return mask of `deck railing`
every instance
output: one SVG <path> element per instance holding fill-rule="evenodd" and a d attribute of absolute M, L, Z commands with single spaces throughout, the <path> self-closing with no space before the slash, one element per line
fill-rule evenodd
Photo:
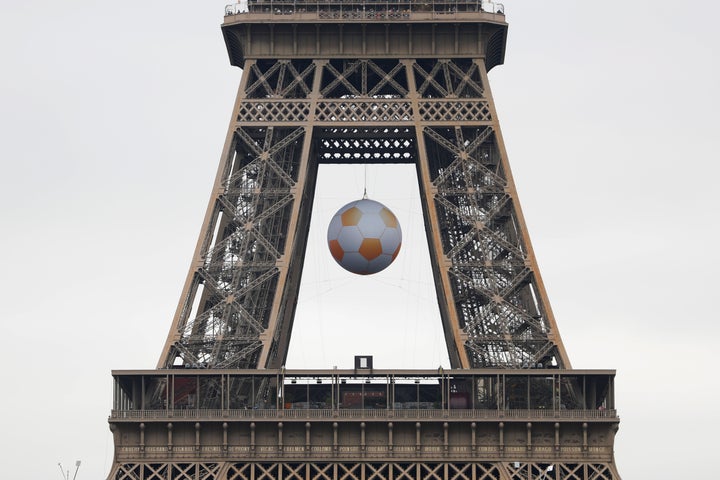
<path fill-rule="evenodd" d="M 477 456 L 499 456 L 506 455 L 516 458 L 526 456 L 530 457 L 560 455 L 572 456 L 586 460 L 604 458 L 611 456 L 614 448 L 610 445 L 557 445 L 549 444 L 527 446 L 523 445 L 505 445 L 497 443 L 487 444 L 417 445 L 332 445 L 285 445 L 281 446 L 276 444 L 232 445 L 172 446 L 172 454 L 174 458 L 203 458 L 214 459 L 229 456 L 234 458 L 277 459 L 320 459 L 326 461 L 335 457 L 344 459 L 377 458 L 437 458 L 460 459 L 477 458 Z M 168 446 L 123 445 L 116 448 L 116 454 L 119 459 L 134 459 L 140 457 L 146 459 L 165 459 L 168 455 Z"/>
<path fill-rule="evenodd" d="M 397 419 L 422 420 L 445 419 L 490 421 L 502 419 L 578 419 L 617 419 L 617 411 L 613 409 L 584 410 L 556 409 L 508 409 L 504 410 L 492 409 L 426 409 L 403 409 L 397 410 L 387 409 L 220 409 L 166 409 L 161 410 L 111 410 L 110 420 L 195 419 L 256 420 L 309 419 L 321 420 L 342 419 Z"/>
<path fill-rule="evenodd" d="M 425 16 L 431 12 L 433 17 L 441 18 L 469 12 L 481 12 L 504 15 L 505 9 L 502 3 L 478 0 L 319 0 L 244 0 L 238 3 L 226 5 L 225 10 L 225 16 L 229 16 L 260 13 L 280 15 L 300 15 L 304 17 L 311 16 L 321 19 L 343 18 L 348 19 L 383 19 L 399 20 L 412 18 L 416 13 Z"/>

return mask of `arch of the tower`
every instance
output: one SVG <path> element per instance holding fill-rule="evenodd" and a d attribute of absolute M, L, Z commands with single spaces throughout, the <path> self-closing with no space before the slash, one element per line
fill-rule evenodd
<path fill-rule="evenodd" d="M 569 366 L 537 270 L 503 148 L 483 60 L 470 58 L 329 59 L 246 59 L 233 122 L 193 262 L 159 366 L 181 365 L 226 368 L 280 368 L 287 356 L 307 239 L 318 165 L 322 163 L 412 163 L 416 166 L 434 279 L 450 361 L 454 368 Z"/>

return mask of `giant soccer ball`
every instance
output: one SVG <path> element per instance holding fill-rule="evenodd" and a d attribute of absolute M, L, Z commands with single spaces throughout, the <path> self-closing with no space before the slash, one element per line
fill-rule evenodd
<path fill-rule="evenodd" d="M 331 254 L 340 266 L 353 273 L 363 275 L 373 274 L 381 271 L 390 265 L 399 253 L 402 239 L 401 229 L 398 221 L 394 214 L 381 203 L 367 199 L 361 199 L 347 204 L 337 211 L 330 222 L 327 235 L 328 244 Z"/>

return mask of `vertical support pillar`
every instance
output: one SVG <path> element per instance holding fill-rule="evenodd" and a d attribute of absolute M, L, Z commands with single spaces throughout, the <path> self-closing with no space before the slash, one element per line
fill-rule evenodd
<path fill-rule="evenodd" d="M 365 422 L 361 422 L 360 424 L 361 434 L 361 444 L 360 446 L 362 451 L 364 452 L 366 447 L 366 426 Z"/>
<path fill-rule="evenodd" d="M 297 24 L 293 24 L 292 26 L 293 38 L 293 55 L 297 55 L 297 50 L 298 45 L 297 36 Z"/>
<path fill-rule="evenodd" d="M 201 423 L 196 421 L 195 426 L 195 450 L 198 451 L 200 450 L 200 445 L 201 445 L 200 441 L 200 437 Z"/>
<path fill-rule="evenodd" d="M 408 24 L 407 29 L 408 27 L 408 37 L 407 35 L 408 41 L 408 51 L 411 56 L 413 53 L 413 41 L 412 43 L 413 31 L 412 24 Z"/>
<path fill-rule="evenodd" d="M 448 428 L 449 430 L 449 426 L 448 422 L 444 422 L 443 425 L 443 449 L 446 453 L 447 452 L 449 447 L 449 433 Z"/>
<path fill-rule="evenodd" d="M 476 439 L 476 422 L 472 422 L 471 425 L 471 448 L 472 452 L 475 452 L 477 448 Z"/>
<path fill-rule="evenodd" d="M 309 212 L 306 211 L 312 203 L 316 178 L 315 162 L 311 162 L 310 155 L 313 138 L 314 114 L 320 94 L 320 88 L 325 60 L 314 60 L 315 67 L 311 92 L 308 97 L 309 101 L 309 112 L 304 126 L 304 130 L 296 183 L 292 191 L 294 198 L 290 214 L 284 253 L 278 267 L 280 271 L 270 312 L 269 321 L 258 362 L 260 368 L 280 368 L 286 354 L 287 340 L 290 336 L 293 312 L 289 306 L 297 303 L 301 268 L 299 268 L 304 254 L 304 246 L 309 228 Z M 273 358 L 270 354 L 274 338 L 279 338 L 284 350 Z M 297 253 L 295 257 L 290 253 Z"/>
<path fill-rule="evenodd" d="M 500 422 L 498 425 L 499 431 L 499 448 L 500 452 L 504 452 L 504 422 Z"/>
<path fill-rule="evenodd" d="M 320 54 L 320 24 L 315 25 L 315 36 L 316 34 L 315 43 L 315 52 L 318 57 Z"/>
<path fill-rule="evenodd" d="M 223 447 L 222 447 L 224 452 L 227 452 L 228 448 L 228 424 L 227 422 L 223 422 L 222 426 L 223 430 Z"/>
<path fill-rule="evenodd" d="M 459 50 L 459 26 L 458 24 L 454 24 L 453 33 L 454 31 L 454 49 L 453 47 L 454 54 L 458 54 Z"/>
<path fill-rule="evenodd" d="M 170 368 L 174 360 L 172 355 L 174 343 L 181 338 L 180 330 L 188 319 L 189 311 L 193 298 L 196 293 L 193 289 L 197 287 L 198 280 L 196 273 L 196 268 L 203 263 L 203 255 L 207 246 L 207 232 L 214 230 L 217 213 L 215 207 L 224 190 L 225 173 L 232 162 L 234 154 L 234 137 L 239 114 L 245 95 L 249 75 L 243 73 L 238 89 L 221 157 L 216 174 L 209 202 L 201 228 L 201 233 L 196 244 L 192 262 L 181 293 L 170 330 L 157 365 L 158 368 Z M 246 60 L 243 67 L 243 71 L 250 71 L 256 60 Z M 170 388 L 166 392 L 166 406 L 170 410 Z M 166 382 L 170 385 L 171 378 L 168 374 Z M 250 34 L 250 29 L 248 29 L 248 39 Z"/>
<path fill-rule="evenodd" d="M 139 427 L 140 433 L 140 451 L 143 452 L 145 451 L 145 425 L 144 423 L 140 423 Z"/>
<path fill-rule="evenodd" d="M 305 449 L 306 451 L 310 451 L 311 445 L 311 424 L 310 422 L 306 422 L 305 427 L 306 432 L 305 433 Z"/>
<path fill-rule="evenodd" d="M 278 432 L 278 449 L 281 453 L 282 452 L 283 448 L 283 423 L 279 422 L 277 426 Z"/>
<path fill-rule="evenodd" d="M 388 426 L 388 450 L 391 451 L 393 450 L 393 423 L 389 421 Z"/>
<path fill-rule="evenodd" d="M 436 52 L 436 24 L 432 24 L 431 27 L 431 52 L 434 56 Z"/>
<path fill-rule="evenodd" d="M 500 127 L 497 113 L 489 86 L 489 82 L 484 61 L 476 58 L 475 63 L 477 64 L 482 84 L 485 88 L 484 94 L 487 99 L 487 105 L 491 115 L 494 133 L 501 163 L 506 179 L 506 189 L 510 194 L 513 204 L 513 208 L 519 230 L 518 234 L 523 238 L 523 244 L 526 251 L 527 262 L 535 273 L 534 278 L 540 303 L 544 310 L 549 329 L 545 334 L 548 342 L 552 343 L 557 350 L 557 361 L 560 368 L 571 369 L 571 364 L 558 330 L 543 281 L 539 273 L 540 271 L 528 233 L 527 225 L 518 199 L 517 191 L 512 174 L 504 141 Z"/>
<path fill-rule="evenodd" d="M 362 54 L 365 55 L 367 50 L 366 28 L 366 24 L 362 23 L 364 24 L 361 24 L 362 34 L 361 36 L 362 40 Z"/>
<path fill-rule="evenodd" d="M 338 424 L 337 422 L 333 422 L 333 451 L 336 452 L 338 451 Z"/>
<path fill-rule="evenodd" d="M 254 453 L 256 446 L 256 435 L 255 428 L 256 430 L 256 425 L 253 421 L 250 424 L 250 448 Z"/>
<path fill-rule="evenodd" d="M 344 53 L 344 49 L 343 32 L 343 25 L 339 23 L 338 27 L 339 37 L 339 53 L 342 54 Z"/>
<path fill-rule="evenodd" d="M 427 147 L 425 140 L 423 119 L 420 114 L 420 97 L 415 80 L 413 65 L 413 60 L 403 60 L 405 67 L 409 92 L 408 97 L 412 105 L 413 117 L 418 154 L 416 162 L 421 196 L 422 209 L 426 218 L 427 232 L 433 272 L 442 289 L 442 295 L 438 295 L 440 302 L 441 315 L 444 322 L 443 326 L 450 364 L 454 368 L 471 368 L 470 362 L 465 349 L 462 334 L 459 328 L 459 317 L 455 308 L 454 296 L 451 287 L 449 272 L 451 265 L 449 259 L 443 253 L 441 233 L 438 228 L 439 224 L 439 218 L 434 198 L 436 192 L 432 182 Z"/>
<path fill-rule="evenodd" d="M 167 443 L 168 441 L 167 447 L 168 451 L 172 451 L 173 447 L 173 440 L 172 436 L 173 424 L 168 422 L 167 427 Z"/>
<path fill-rule="evenodd" d="M 421 424 L 420 422 L 416 422 L 416 449 L 418 452 L 421 448 Z"/>
<path fill-rule="evenodd" d="M 532 424 L 531 422 L 527 422 L 526 426 L 527 432 L 527 441 L 526 439 L 527 446 L 527 450 L 529 453 L 532 449 Z"/>

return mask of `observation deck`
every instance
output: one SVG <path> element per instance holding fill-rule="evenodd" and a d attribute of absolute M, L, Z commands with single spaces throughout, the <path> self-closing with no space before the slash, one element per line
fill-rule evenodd
<path fill-rule="evenodd" d="M 116 454 L 123 458 L 148 457 L 171 450 L 176 457 L 222 457 L 226 455 L 253 458 L 308 458 L 333 456 L 339 458 L 431 457 L 460 459 L 481 453 L 491 457 L 531 457 L 560 451 L 586 459 L 611 458 L 614 433 L 619 421 L 614 403 L 614 371 L 538 369 L 520 370 L 236 370 L 170 369 L 172 370 L 114 371 L 114 402 L 109 421 L 115 436 Z"/>
<path fill-rule="evenodd" d="M 487 70 L 503 62 L 507 27 L 503 4 L 476 0 L 250 0 L 246 3 L 227 5 L 222 28 L 232 65 L 242 67 L 244 59 L 275 58 L 455 58 L 486 58 Z"/>
<path fill-rule="evenodd" d="M 467 20 L 479 12 L 499 15 L 504 17 L 504 5 L 500 3 L 474 0 L 307 0 L 251 0 L 246 3 L 228 4 L 225 9 L 226 22 L 236 20 L 235 15 L 261 15 L 270 16 L 279 22 L 288 21 L 291 16 L 294 22 L 299 19 L 310 20 L 365 20 L 369 21 L 390 20 L 420 21 L 454 19 Z"/>

